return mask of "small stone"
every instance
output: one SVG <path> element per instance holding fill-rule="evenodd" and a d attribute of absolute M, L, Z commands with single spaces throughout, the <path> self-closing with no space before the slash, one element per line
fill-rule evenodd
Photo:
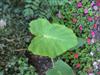
<path fill-rule="evenodd" d="M 91 44 L 95 43 L 95 39 L 92 38 L 91 40 Z"/>
<path fill-rule="evenodd" d="M 0 21 L 0 29 L 4 29 L 4 28 L 6 25 L 6 21 L 2 19 Z"/>
<path fill-rule="evenodd" d="M 96 66 L 97 64 L 96 60 L 95 62 L 94 60 L 93 65 Z"/>
<path fill-rule="evenodd" d="M 93 56 L 95 54 L 92 52 L 90 52 L 90 55 Z"/>
<path fill-rule="evenodd" d="M 63 16 L 60 11 L 57 13 L 57 17 L 59 18 L 63 18 Z"/>
<path fill-rule="evenodd" d="M 98 60 L 97 60 L 100 64 L 100 59 Z"/>

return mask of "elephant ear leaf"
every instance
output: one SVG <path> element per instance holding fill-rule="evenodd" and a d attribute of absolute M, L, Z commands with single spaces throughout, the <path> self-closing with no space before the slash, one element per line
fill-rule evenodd
<path fill-rule="evenodd" d="M 74 73 L 71 67 L 61 60 L 58 60 L 54 65 L 54 67 L 53 68 L 48 70 L 46 73 L 46 75 L 74 75 Z"/>
<path fill-rule="evenodd" d="M 28 48 L 28 50 L 32 52 L 34 54 L 43 56 L 47 56 L 53 58 L 63 53 L 67 50 L 77 45 L 77 38 L 71 29 L 68 28 L 63 25 L 56 24 L 52 24 L 50 23 L 45 19 L 36 19 L 38 20 L 34 20 L 30 22 L 29 27 L 30 25 L 29 29 L 31 33 L 35 35 L 35 37 L 31 42 Z"/>

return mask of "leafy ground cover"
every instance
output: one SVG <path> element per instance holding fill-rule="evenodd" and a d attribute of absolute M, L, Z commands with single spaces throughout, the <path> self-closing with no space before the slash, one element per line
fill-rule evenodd
<path fill-rule="evenodd" d="M 71 66 L 74 71 L 75 74 L 78 75 L 100 75 L 100 41 L 100 17 L 100 0 L 61 0 L 63 1 L 57 0 L 10 0 L 2 0 L 4 1 L 0 1 L 0 75 L 37 75 L 37 73 L 40 75 L 45 75 L 45 71 L 46 71 L 53 66 L 51 59 L 47 57 L 37 56 L 39 55 L 34 55 L 30 52 L 28 51 L 28 47 L 31 41 L 34 37 L 29 31 L 29 24 L 32 20 L 36 20 L 38 18 L 45 18 L 51 23 L 55 23 L 59 24 L 64 25 L 69 28 L 72 29 L 75 34 L 78 38 L 79 43 L 78 43 L 77 47 L 73 48 L 72 48 L 68 51 L 64 52 L 62 55 L 55 58 L 54 59 L 55 62 L 58 59 L 62 59 L 67 64 Z M 51 72 L 53 73 L 52 68 L 48 73 L 47 75 L 51 74 Z M 61 61 L 60 61 L 55 64 L 57 64 L 60 62 L 62 66 L 63 62 Z M 63 72 L 64 74 L 61 75 L 66 75 L 65 72 Z M 56 70 L 55 67 L 53 70 Z M 70 39 L 65 38 L 68 40 Z M 59 66 L 55 66 L 58 67 L 59 69 Z"/>

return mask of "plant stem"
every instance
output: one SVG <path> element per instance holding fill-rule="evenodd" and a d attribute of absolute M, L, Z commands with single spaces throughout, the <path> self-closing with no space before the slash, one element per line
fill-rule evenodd
<path fill-rule="evenodd" d="M 54 62 L 53 58 L 51 58 L 52 64 L 53 68 L 54 66 Z"/>

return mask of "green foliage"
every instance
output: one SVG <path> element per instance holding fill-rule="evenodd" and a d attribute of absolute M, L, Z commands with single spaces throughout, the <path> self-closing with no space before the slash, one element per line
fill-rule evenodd
<path fill-rule="evenodd" d="M 22 12 L 24 16 L 24 17 L 28 18 L 26 17 L 30 18 L 43 17 L 48 18 L 48 19 L 52 17 L 52 15 L 58 11 L 61 7 L 59 9 L 60 4 L 62 7 L 62 5 L 66 5 L 64 4 L 68 2 L 67 0 L 25 0 L 24 3 L 25 4 L 23 12 Z M 30 11 L 31 9 L 31 12 L 28 12 Z M 29 11 L 25 11 L 28 10 L 29 10 Z"/>
<path fill-rule="evenodd" d="M 56 11 L 59 10 L 58 6 L 61 5 L 66 5 L 64 4 L 68 2 L 68 0 L 25 0 L 24 3 L 25 4 L 23 13 L 24 17 L 44 17 L 48 18 L 52 17 L 52 13 L 53 14 L 56 12 L 54 11 L 58 12 Z M 25 10 L 29 10 L 29 11 L 27 11 Z M 30 12 L 29 13 L 30 10 L 32 11 Z M 52 6 L 53 6 L 53 7 L 52 8 Z M 52 12 L 53 10 L 53 13 Z"/>
<path fill-rule="evenodd" d="M 51 10 L 48 4 L 47 0 L 25 0 L 24 2 L 25 4 L 23 13 L 24 17 L 43 17 L 50 18 L 51 14 L 51 11 L 49 10 Z"/>
<path fill-rule="evenodd" d="M 2 75 L 3 72 L 5 75 L 36 75 L 35 68 L 32 65 L 28 65 L 28 59 L 24 57 L 20 57 L 19 59 L 14 56 L 13 58 L 6 64 L 6 67 L 5 67 L 6 71 L 4 71 L 4 69 L 0 72 L 1 73 L 0 75 Z M 4 71 L 4 72 L 3 71 Z"/>
<path fill-rule="evenodd" d="M 76 47 L 77 48 L 81 47 L 85 44 L 87 43 L 85 39 L 79 38 L 78 39 L 78 43 Z"/>
<path fill-rule="evenodd" d="M 64 62 L 60 60 L 59 60 L 55 63 L 53 68 L 48 70 L 46 74 L 47 75 L 74 75 L 74 74 L 71 67 Z"/>
<path fill-rule="evenodd" d="M 18 63 L 20 67 L 19 66 L 20 74 L 23 75 L 35 75 L 35 68 L 33 66 L 29 66 L 28 64 L 28 60 L 24 58 L 20 58 L 18 61 Z"/>
<path fill-rule="evenodd" d="M 32 3 L 32 0 L 23 0 L 27 3 Z"/>
<path fill-rule="evenodd" d="M 70 4 L 67 3 L 65 6 L 64 5 L 60 11 L 60 15 L 64 16 L 62 17 L 64 18 L 59 18 L 59 15 L 57 19 L 54 19 L 60 23 L 65 25 L 70 28 L 74 31 L 78 38 L 78 45 L 73 48 L 73 51 L 69 51 L 69 53 L 67 50 L 66 54 L 65 54 L 63 59 L 73 67 L 76 71 L 76 75 L 78 75 L 77 73 L 80 71 L 87 71 L 87 69 L 91 69 L 92 65 L 91 65 L 93 61 L 99 58 L 99 52 L 96 52 L 95 42 L 94 44 L 95 39 L 92 37 L 91 36 L 91 29 L 93 29 L 93 25 L 95 24 L 94 17 L 94 11 L 96 14 L 96 10 L 95 12 L 91 5 L 91 2 L 88 0 L 81 0 L 82 6 L 81 8 L 78 8 L 78 2 L 80 2 L 80 0 L 77 0 L 77 3 L 76 0 L 71 0 L 70 2 L 72 3 Z M 84 11 L 86 7 L 88 9 L 88 13 L 85 15 L 84 16 Z M 88 19 L 88 17 L 91 17 L 92 19 L 91 23 Z M 75 58 L 75 54 L 79 55 L 78 56 L 78 58 Z M 77 65 L 78 64 L 80 65 L 79 68 L 76 69 Z M 80 30 L 80 25 L 82 25 L 82 30 Z M 88 44 L 88 41 L 90 41 L 90 44 Z M 93 31 L 97 33 L 94 29 Z M 83 75 L 85 75 L 84 73 Z M 89 38 L 91 39 L 88 39 Z"/>
<path fill-rule="evenodd" d="M 53 5 L 54 6 L 63 5 L 69 1 L 67 0 L 48 0 L 49 4 L 52 6 Z"/>
<path fill-rule="evenodd" d="M 28 8 L 23 11 L 24 16 L 29 16 L 33 15 L 33 10 L 30 8 Z"/>
<path fill-rule="evenodd" d="M 28 48 L 29 50 L 30 51 L 34 54 L 40 55 L 44 56 L 55 57 L 63 53 L 67 50 L 77 45 L 77 39 L 75 35 L 72 30 L 68 28 L 63 25 L 55 24 L 51 24 L 45 19 L 36 19 L 38 20 L 31 21 L 29 29 L 33 35 L 34 34 L 36 36 L 31 42 L 31 43 Z"/>
<path fill-rule="evenodd" d="M 80 75 L 89 75 L 85 72 L 80 72 Z"/>

